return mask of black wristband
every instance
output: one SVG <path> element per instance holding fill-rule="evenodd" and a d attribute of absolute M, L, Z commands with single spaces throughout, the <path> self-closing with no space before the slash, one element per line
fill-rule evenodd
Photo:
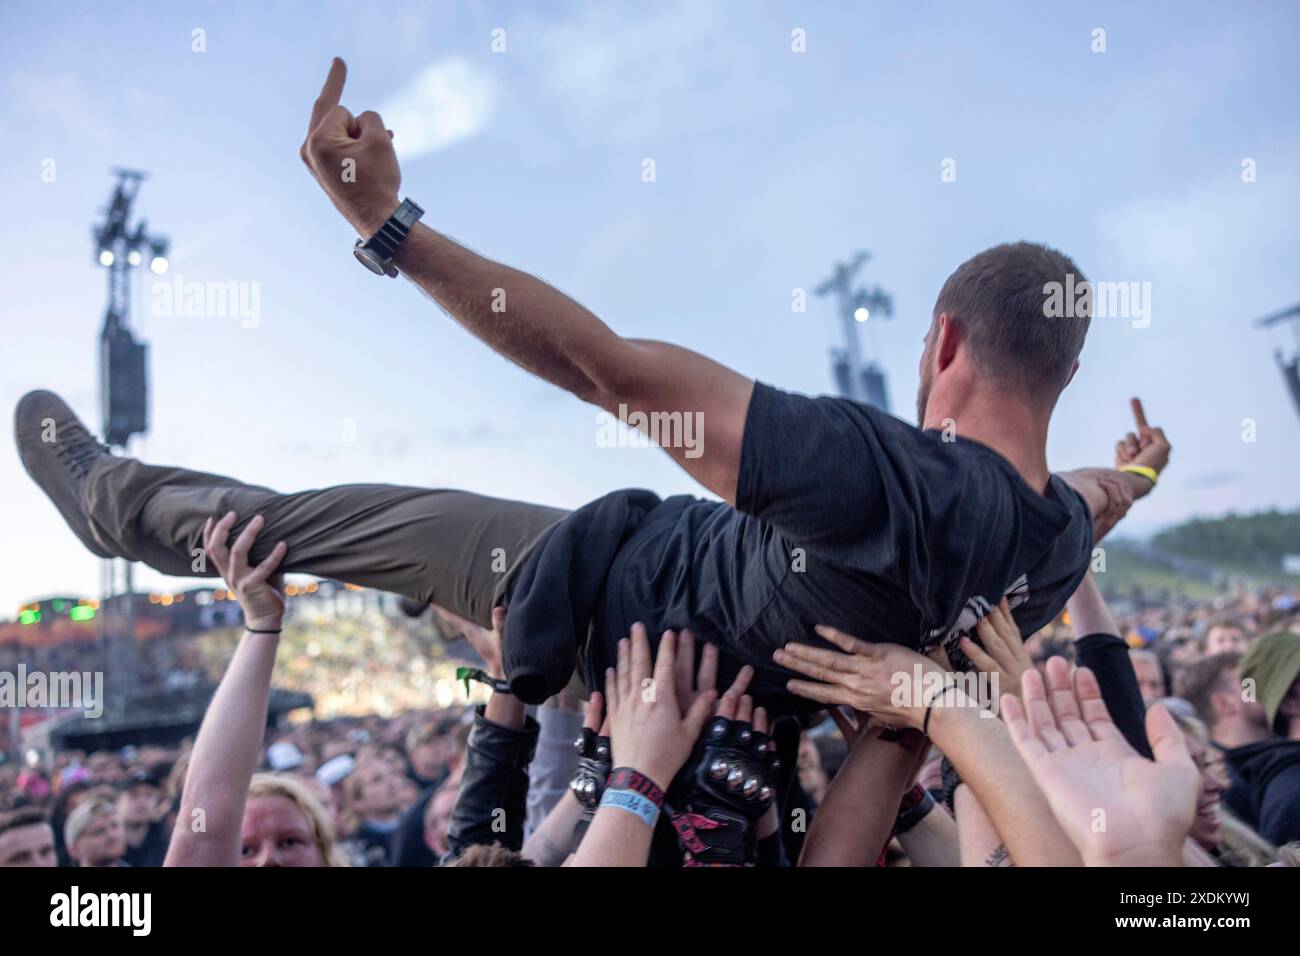
<path fill-rule="evenodd" d="M 908 832 L 916 826 L 935 806 L 935 801 L 929 793 L 918 784 L 905 795 L 894 825 L 892 833 L 896 835 Z"/>
<path fill-rule="evenodd" d="M 259 634 L 282 634 L 282 628 L 272 629 L 258 629 L 247 627 L 245 629 L 248 633 Z"/>

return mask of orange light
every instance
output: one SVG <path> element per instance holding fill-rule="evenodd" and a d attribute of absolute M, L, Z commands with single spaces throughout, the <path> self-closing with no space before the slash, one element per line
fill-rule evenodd
<path fill-rule="evenodd" d="M 289 585 L 285 587 L 285 592 L 287 596 L 297 596 L 299 592 L 299 588 L 294 585 Z"/>
<path fill-rule="evenodd" d="M 174 600 L 173 595 L 169 594 L 163 594 L 160 599 L 160 603 L 164 606 L 171 606 Z"/>

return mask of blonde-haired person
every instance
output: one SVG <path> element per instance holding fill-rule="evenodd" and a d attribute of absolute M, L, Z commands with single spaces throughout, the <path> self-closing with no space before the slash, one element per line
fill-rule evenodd
<path fill-rule="evenodd" d="M 245 616 L 245 631 L 208 708 L 193 748 L 182 791 L 180 808 L 164 866 L 341 866 L 328 816 L 306 788 L 289 778 L 254 774 L 260 759 L 268 709 L 271 679 L 286 602 L 274 574 L 287 553 L 287 545 L 280 541 L 259 565 L 249 565 L 249 553 L 264 521 L 255 515 L 232 544 L 227 544 L 238 516 L 232 512 L 214 522 L 211 518 L 204 525 L 203 549 L 237 597 Z"/>
<path fill-rule="evenodd" d="M 241 866 L 341 867 L 350 865 L 337 841 L 329 813 L 304 782 L 287 774 L 258 773 L 253 775 L 248 788 L 241 829 Z"/>
<path fill-rule="evenodd" d="M 1239 867 L 1267 866 L 1277 860 L 1277 849 L 1247 825 L 1232 815 L 1222 803 L 1221 795 L 1229 785 L 1225 763 L 1221 752 L 1211 744 L 1208 731 L 1204 723 L 1178 706 L 1168 706 L 1169 710 L 1184 736 L 1189 751 L 1201 774 L 1201 787 L 1191 833 L 1192 838 L 1222 866 Z"/>

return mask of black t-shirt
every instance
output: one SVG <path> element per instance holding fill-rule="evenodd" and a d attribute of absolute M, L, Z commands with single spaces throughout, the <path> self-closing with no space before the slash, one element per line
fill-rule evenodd
<path fill-rule="evenodd" d="M 588 673 L 600 674 L 612 659 L 614 642 L 640 620 L 655 641 L 664 628 L 688 628 L 723 648 L 720 678 L 725 681 L 746 662 L 756 667 L 752 693 L 784 712 L 817 709 L 819 705 L 790 696 L 783 686 L 791 673 L 772 664 L 771 652 L 791 640 L 825 645 L 812 628 L 822 623 L 869 641 L 894 642 L 923 650 L 943 641 L 957 664 L 956 640 L 1006 594 L 1022 633 L 1028 635 L 1054 619 L 1085 573 L 1092 545 L 1091 518 L 1081 497 L 1055 476 L 1043 496 L 1033 491 L 1003 457 L 978 442 L 917 429 L 870 406 L 835 397 L 808 398 L 756 382 L 744 431 L 736 507 L 683 495 L 667 499 L 647 515 L 615 557 L 598 615 Z"/>

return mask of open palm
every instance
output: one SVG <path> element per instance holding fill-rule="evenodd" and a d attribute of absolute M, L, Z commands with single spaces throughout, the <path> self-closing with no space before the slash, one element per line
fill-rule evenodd
<path fill-rule="evenodd" d="M 1107 711 L 1094 675 L 1086 667 L 1074 671 L 1073 687 L 1068 664 L 1059 657 L 1048 661 L 1046 686 L 1037 671 L 1026 671 L 1023 682 L 1023 704 L 1010 694 L 1003 697 L 1004 718 L 1016 746 L 1048 800 L 1059 822 L 1088 865 L 1175 865 L 1195 814 L 1199 776 L 1181 735 L 1167 711 L 1156 705 L 1147 714 L 1147 730 L 1156 760 L 1148 760 L 1137 753 L 1122 736 Z"/>

